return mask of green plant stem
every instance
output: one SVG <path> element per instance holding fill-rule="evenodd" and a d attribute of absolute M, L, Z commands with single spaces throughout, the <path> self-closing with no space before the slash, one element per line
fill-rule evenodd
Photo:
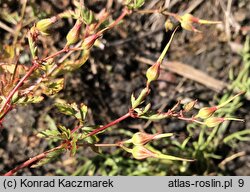
<path fill-rule="evenodd" d="M 219 127 L 220 126 L 215 126 L 217 127 L 214 127 L 212 131 L 209 135 L 209 136 L 206 141 L 201 147 L 201 150 L 204 150 L 209 144 L 215 136 L 218 131 Z"/>
<path fill-rule="evenodd" d="M 103 143 L 101 144 L 95 144 L 95 146 L 100 147 L 107 147 L 116 146 L 120 146 L 120 145 L 116 143 L 115 144 L 111 144 Z"/>
<path fill-rule="evenodd" d="M 4 176 L 11 176 L 15 173 L 21 169 L 22 169 L 31 165 L 35 162 L 40 160 L 46 157 L 47 154 L 54 151 L 62 148 L 63 146 L 61 145 L 59 146 L 44 152 L 31 158 L 20 165 L 11 170 L 3 175 Z"/>
<path fill-rule="evenodd" d="M 170 38 L 170 39 L 165 47 L 157 61 L 157 62 L 162 63 L 163 60 L 170 46 L 176 31 L 177 31 L 178 27 L 176 27 Z"/>

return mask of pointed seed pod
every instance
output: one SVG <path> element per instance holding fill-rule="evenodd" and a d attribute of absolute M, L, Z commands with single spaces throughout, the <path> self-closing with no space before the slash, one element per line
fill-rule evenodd
<path fill-rule="evenodd" d="M 78 19 L 73 27 L 68 33 L 66 37 L 67 43 L 65 44 L 70 45 L 71 45 L 77 42 L 79 39 L 80 32 L 82 24 L 82 21 L 79 20 Z"/>
<path fill-rule="evenodd" d="M 36 28 L 41 32 L 46 33 L 46 32 L 51 25 L 55 23 L 58 19 L 56 16 L 53 17 L 45 19 L 43 19 L 37 22 L 36 24 Z"/>
<path fill-rule="evenodd" d="M 149 83 L 153 81 L 157 80 L 160 74 L 160 62 L 157 62 L 149 68 L 146 73 L 146 75 L 148 83 Z"/>
<path fill-rule="evenodd" d="M 218 108 L 215 106 L 213 107 L 205 107 L 200 109 L 198 113 L 195 117 L 198 118 L 206 119 L 212 116 L 214 113 Z"/>
<path fill-rule="evenodd" d="M 137 145 L 139 146 L 135 146 L 132 150 L 132 154 L 134 158 L 139 160 L 151 157 L 156 157 L 156 154 L 144 147 L 145 146 Z"/>
<path fill-rule="evenodd" d="M 96 40 L 101 36 L 97 34 L 92 34 L 94 35 L 91 35 L 85 38 L 83 43 L 83 47 L 85 50 L 89 50 L 94 44 Z"/>
<path fill-rule="evenodd" d="M 141 132 L 138 132 L 134 134 L 132 138 L 132 143 L 135 145 L 143 145 L 145 144 L 154 138 L 155 135 L 145 133 Z"/>
<path fill-rule="evenodd" d="M 205 120 L 205 125 L 209 127 L 215 127 L 219 125 L 220 124 L 226 120 L 224 118 L 216 117 L 211 117 Z"/>
<path fill-rule="evenodd" d="M 184 106 L 184 112 L 188 112 L 193 109 L 197 101 L 198 100 L 193 100 L 195 101 L 192 101 L 188 103 Z"/>

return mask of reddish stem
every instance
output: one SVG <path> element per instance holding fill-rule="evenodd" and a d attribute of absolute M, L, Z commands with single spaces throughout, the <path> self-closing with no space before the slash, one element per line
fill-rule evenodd
<path fill-rule="evenodd" d="M 125 119 L 126 119 L 131 116 L 129 112 L 119 118 L 113 121 L 106 125 L 94 130 L 94 131 L 91 132 L 86 135 L 86 137 L 89 137 L 93 135 L 97 134 L 102 131 L 122 121 Z"/>
<path fill-rule="evenodd" d="M 107 27 L 101 30 L 96 34 L 99 35 L 103 34 L 103 32 L 104 32 L 109 29 L 110 29 L 118 24 L 126 15 L 130 13 L 130 11 L 129 10 L 125 8 L 124 10 L 123 8 L 123 11 L 121 15 L 111 24 Z"/>
<path fill-rule="evenodd" d="M 14 88 L 9 94 L 5 102 L 2 106 L 0 110 L 0 112 L 1 114 L 8 103 L 9 103 L 13 96 L 16 92 L 23 84 L 24 81 L 37 69 L 39 65 L 38 63 L 34 63 L 34 64 L 18 83 Z"/>
<path fill-rule="evenodd" d="M 59 149 L 63 147 L 62 145 L 61 145 L 57 147 L 42 153 L 32 158 L 31 158 L 15 168 L 8 172 L 3 175 L 6 176 L 11 176 L 19 170 L 29 166 L 35 162 L 42 159 L 46 157 L 47 154 L 51 152 Z M 129 117 L 130 117 L 130 113 L 126 113 L 126 114 L 115 120 L 110 123 L 95 130 L 89 133 L 86 137 L 88 137 L 96 134 L 116 124 Z M 81 127 L 82 126 L 77 126 L 70 132 L 73 133 Z"/>
<path fill-rule="evenodd" d="M 185 117 L 177 117 L 178 119 L 190 122 L 194 122 L 199 124 L 203 124 L 204 126 L 204 122 L 199 121 L 197 120 L 193 117 L 189 118 Z"/>
<path fill-rule="evenodd" d="M 58 149 L 62 148 L 62 145 L 42 153 L 32 158 L 31 158 L 15 168 L 3 175 L 6 176 L 10 176 L 17 172 L 17 171 L 21 169 L 29 166 L 35 162 L 44 158 L 45 158 L 48 153 Z M 7 98 L 4 104 L 1 108 L 0 112 L 4 111 L 3 110 L 9 102 L 17 90 L 21 87 L 23 83 L 39 66 L 37 63 L 36 64 L 32 66 L 26 74 L 19 82 L 15 87 L 10 93 Z M 102 131 L 114 125 L 131 116 L 131 112 L 129 112 L 124 115 L 108 124 L 97 129 L 89 133 L 86 137 L 88 137 L 97 134 Z M 107 30 L 113 27 L 125 17 L 129 12 L 129 11 L 130 10 L 124 9 L 121 15 L 109 26 L 103 30 L 97 32 L 102 34 L 102 33 Z M 62 53 L 66 52 L 70 50 L 67 46 L 61 50 L 41 60 L 42 61 L 46 61 L 51 58 L 55 57 Z M 77 126 L 70 132 L 73 133 L 81 127 Z M 5 116 L 5 114 L 2 115 Z M 9 111 L 8 109 L 7 112 Z"/>
<path fill-rule="evenodd" d="M 59 149 L 62 148 L 62 145 L 59 146 L 54 148 L 40 154 L 35 156 L 36 157 L 31 158 L 20 165 L 11 170 L 3 175 L 4 176 L 11 176 L 15 173 L 21 169 L 22 169 L 29 166 L 35 162 L 40 160 L 46 157 L 47 154 L 51 152 Z"/>
<path fill-rule="evenodd" d="M 82 125 L 78 125 L 80 126 L 76 126 L 73 130 L 72 128 L 71 133 L 72 134 L 82 127 Z"/>
<path fill-rule="evenodd" d="M 47 57 L 41 60 L 43 61 L 47 61 L 47 60 L 55 57 L 61 54 L 62 53 L 70 51 L 69 50 L 69 48 L 66 48 L 66 47 L 61 50 L 55 53 L 50 55 Z"/>

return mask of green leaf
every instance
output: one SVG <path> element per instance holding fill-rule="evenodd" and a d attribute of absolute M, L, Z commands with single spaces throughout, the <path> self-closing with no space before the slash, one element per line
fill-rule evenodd
<path fill-rule="evenodd" d="M 94 126 L 92 127 L 82 127 L 84 128 L 80 129 L 84 131 L 84 133 L 82 133 L 80 138 L 79 139 L 79 140 L 83 140 L 91 144 L 95 144 L 95 143 L 99 142 L 99 138 L 95 135 L 88 137 L 86 137 L 86 135 L 97 128 L 99 128 L 99 126 Z"/>
<path fill-rule="evenodd" d="M 45 124 L 46 123 L 47 126 L 45 127 L 47 127 L 51 130 L 57 130 L 56 122 L 55 121 L 51 116 L 47 114 L 44 118 L 43 120 Z"/>
<path fill-rule="evenodd" d="M 135 102 L 136 100 L 134 94 L 132 92 L 131 97 L 131 105 L 134 106 L 135 106 Z"/>
<path fill-rule="evenodd" d="M 73 116 L 75 116 L 77 114 L 78 110 L 77 105 L 74 103 L 70 104 L 64 103 L 55 103 L 55 105 L 60 112 L 66 115 Z"/>
<path fill-rule="evenodd" d="M 84 121 L 86 117 L 88 108 L 85 104 L 81 103 L 80 105 L 80 109 L 78 109 L 78 111 L 75 115 L 75 116 L 80 122 L 84 122 Z"/>
<path fill-rule="evenodd" d="M 28 35 L 28 39 L 29 47 L 31 52 L 32 58 L 35 58 L 36 56 L 37 51 L 37 47 L 34 41 L 33 40 L 31 33 L 31 31 Z M 31 29 L 32 31 L 32 28 Z"/>
<path fill-rule="evenodd" d="M 127 0 L 125 3 L 126 6 L 130 9 L 138 9 L 139 8 L 144 4 L 145 0 L 132 0 L 134 1 L 130 0 Z"/>
<path fill-rule="evenodd" d="M 64 148 L 59 148 L 61 149 L 58 149 L 54 151 L 52 151 L 46 154 L 46 157 L 42 159 L 35 164 L 30 167 L 33 168 L 39 167 L 46 164 L 55 159 L 61 154 L 66 151 Z"/>
<path fill-rule="evenodd" d="M 102 152 L 101 147 L 95 146 L 94 144 L 90 146 L 92 150 L 93 151 L 98 154 L 102 154 Z"/>
<path fill-rule="evenodd" d="M 150 102 L 149 104 L 147 104 L 143 111 L 143 114 L 147 113 L 149 110 L 151 106 Z"/>
<path fill-rule="evenodd" d="M 83 50 L 81 55 L 79 59 L 75 60 L 65 60 L 61 65 L 60 63 L 60 67 L 56 70 L 55 71 L 53 74 L 53 76 L 65 74 L 65 73 L 74 71 L 78 69 L 83 65 L 85 64 L 88 59 L 90 54 L 90 50 Z"/>
<path fill-rule="evenodd" d="M 144 0 L 135 0 L 134 8 L 137 9 L 141 7 L 144 3 Z"/>
<path fill-rule="evenodd" d="M 250 141 L 250 129 L 245 129 L 247 130 L 238 131 L 231 134 L 224 138 L 223 141 L 225 143 L 227 143 L 233 140 L 248 141 Z"/>
<path fill-rule="evenodd" d="M 44 131 L 43 131 L 37 134 L 38 137 L 43 138 L 61 138 L 59 136 L 62 134 L 57 130 L 46 130 Z"/>
<path fill-rule="evenodd" d="M 132 104 L 132 108 L 134 109 L 138 106 L 144 102 L 144 100 L 148 93 L 148 88 L 144 88 L 140 93 L 137 99 L 131 98 L 131 101 L 134 101 L 130 104 Z"/>
<path fill-rule="evenodd" d="M 71 151 L 71 155 L 74 156 L 76 152 L 77 148 L 77 138 L 74 137 L 71 142 L 71 147 L 72 145 Z"/>
<path fill-rule="evenodd" d="M 87 9 L 83 7 L 81 7 L 81 16 L 85 24 L 87 25 L 91 24 L 94 20 L 94 16 L 93 12 L 88 9 Z"/>
<path fill-rule="evenodd" d="M 85 104 L 81 103 L 79 109 L 76 103 L 69 104 L 65 103 L 56 103 L 55 105 L 61 113 L 65 114 L 66 115 L 73 116 L 81 122 L 85 122 L 84 121 L 86 117 L 88 108 Z"/>
<path fill-rule="evenodd" d="M 139 117 L 143 119 L 154 120 L 159 120 L 164 119 L 169 117 L 169 114 L 167 113 L 155 113 L 157 114 L 153 113 L 150 113 L 152 112 L 144 114 L 141 116 Z"/>
<path fill-rule="evenodd" d="M 36 96 L 29 94 L 30 95 L 25 95 L 21 97 L 20 97 L 17 95 L 18 93 L 14 95 L 12 101 L 13 103 L 23 105 L 34 103 L 39 103 L 45 98 L 42 96 Z"/>
<path fill-rule="evenodd" d="M 63 133 L 61 133 L 61 137 L 64 139 L 70 139 L 71 137 L 71 130 L 66 128 L 65 126 L 60 125 L 58 126 L 59 130 Z"/>
<path fill-rule="evenodd" d="M 88 170 L 90 170 L 90 169 L 93 164 L 94 163 L 90 160 L 86 160 L 88 161 L 84 162 L 82 166 L 75 171 L 72 175 L 73 176 L 80 176 L 87 175 Z"/>
<path fill-rule="evenodd" d="M 49 96 L 49 95 L 53 95 L 57 93 L 63 89 L 64 83 L 64 78 L 59 78 L 61 79 L 56 79 L 48 81 L 49 82 L 44 83 L 43 88 L 43 93 Z"/>

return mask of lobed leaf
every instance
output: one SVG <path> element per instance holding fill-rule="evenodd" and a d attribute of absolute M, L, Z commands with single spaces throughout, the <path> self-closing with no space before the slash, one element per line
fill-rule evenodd
<path fill-rule="evenodd" d="M 73 116 L 75 116 L 77 114 L 78 110 L 75 103 L 71 104 L 63 103 L 55 103 L 55 105 L 60 112 L 66 115 Z"/>
<path fill-rule="evenodd" d="M 38 137 L 43 138 L 48 138 L 46 139 L 55 138 L 62 138 L 60 137 L 61 133 L 57 130 L 47 130 L 43 131 L 37 134 Z"/>
<path fill-rule="evenodd" d="M 53 95 L 57 93 L 63 89 L 64 83 L 64 78 L 59 78 L 61 79 L 54 79 L 50 81 L 48 81 L 45 83 L 44 84 L 42 87 L 43 89 L 43 93 L 49 96 L 49 95 Z"/>
<path fill-rule="evenodd" d="M 12 99 L 12 102 L 16 104 L 24 105 L 34 103 L 39 103 L 45 98 L 42 96 L 36 96 L 29 94 L 30 95 L 25 95 L 20 97 L 18 96 L 18 92 L 16 92 L 16 95 L 15 93 Z"/>

